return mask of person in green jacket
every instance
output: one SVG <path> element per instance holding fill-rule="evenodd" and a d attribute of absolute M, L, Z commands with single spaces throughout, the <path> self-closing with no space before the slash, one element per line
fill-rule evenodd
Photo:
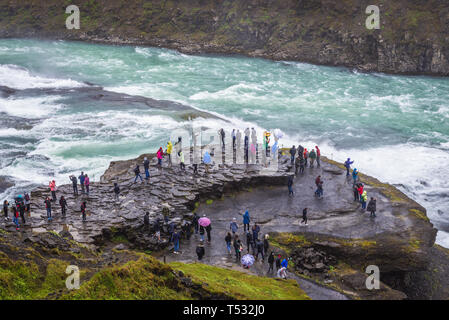
<path fill-rule="evenodd" d="M 367 194 L 366 190 L 364 190 L 361 197 L 362 207 L 363 210 L 367 209 L 366 208 L 367 200 L 368 196 L 367 198 Z"/>
<path fill-rule="evenodd" d="M 181 170 L 185 170 L 185 163 L 184 163 L 185 161 L 183 151 L 180 151 L 178 154 L 180 158 L 180 166 Z"/>

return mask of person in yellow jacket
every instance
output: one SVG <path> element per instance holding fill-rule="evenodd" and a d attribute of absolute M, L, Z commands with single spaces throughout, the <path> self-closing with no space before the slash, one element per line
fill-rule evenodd
<path fill-rule="evenodd" d="M 182 150 L 181 150 L 178 155 L 180 159 L 180 166 L 181 170 L 185 170 L 185 165 L 184 154 Z"/>
<path fill-rule="evenodd" d="M 363 192 L 361 198 L 362 205 L 362 209 L 364 210 L 366 209 L 367 201 L 367 194 L 366 190 L 364 191 Z"/>
<path fill-rule="evenodd" d="M 171 158 L 171 155 L 173 147 L 172 143 L 170 142 L 172 141 L 168 141 L 166 149 L 166 153 L 168 156 L 168 160 L 170 168 L 172 164 Z"/>

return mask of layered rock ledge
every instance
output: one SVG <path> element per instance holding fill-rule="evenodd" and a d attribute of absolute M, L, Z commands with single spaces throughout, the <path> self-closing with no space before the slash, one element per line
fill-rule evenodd
<path fill-rule="evenodd" d="M 169 169 L 165 161 L 160 171 L 154 154 L 147 154 L 131 160 L 112 162 L 99 182 L 91 183 L 91 195 L 73 196 L 72 185 L 61 185 L 57 191 L 58 199 L 62 194 L 66 197 L 69 208 L 66 218 L 61 217 L 59 205 L 54 205 L 52 222 L 47 222 L 44 199 L 50 192 L 45 186 L 32 191 L 32 214 L 22 232 L 31 232 L 29 236 L 32 242 L 33 233 L 68 230 L 76 241 L 94 246 L 103 246 L 118 236 L 126 239 L 130 248 L 157 252 L 168 247 L 167 232 L 168 224 L 172 222 L 179 226 L 185 221 L 190 221 L 194 211 L 210 216 L 214 225 L 213 239 L 218 239 L 220 251 L 212 249 L 204 263 L 221 264 L 217 257 L 223 254 L 221 242 L 232 218 L 240 215 L 246 210 L 250 211 L 254 221 L 261 225 L 262 233 L 270 233 L 283 247 L 294 246 L 311 247 L 330 255 L 361 271 L 369 265 L 377 265 L 386 278 L 402 279 L 397 286 L 406 291 L 404 283 L 405 276 L 423 279 L 434 256 L 434 245 L 436 230 L 427 218 L 425 209 L 392 186 L 382 183 L 374 178 L 360 174 L 360 179 L 364 183 L 369 197 L 376 197 L 378 210 L 376 219 L 369 218 L 369 214 L 360 210 L 360 204 L 352 200 L 352 180 L 346 177 L 341 164 L 322 157 L 322 168 L 307 168 L 304 174 L 296 176 L 294 185 L 295 197 L 289 198 L 286 185 L 288 177 L 295 174 L 287 155 L 280 156 L 278 170 L 270 175 L 264 174 L 260 165 L 245 165 L 227 164 L 214 166 L 207 175 L 204 165 L 199 165 L 199 175 L 194 175 L 189 165 L 184 172 L 174 165 Z M 148 210 L 151 220 L 167 218 L 168 222 L 163 225 L 163 240 L 159 243 L 150 231 L 143 228 L 143 216 Z M 133 169 L 137 163 L 141 164 L 145 156 L 151 158 L 150 181 L 134 183 Z M 325 182 L 323 199 L 314 198 L 314 180 L 317 175 L 321 175 Z M 174 259 L 186 262 L 194 260 L 193 246 L 185 249 L 185 255 Z M 305 227 L 300 225 L 303 207 L 309 207 L 309 225 Z M 89 214 L 86 222 L 82 222 L 80 208 L 81 201 L 86 201 Z M 113 182 L 118 182 L 122 189 L 120 201 L 114 201 Z M 12 231 L 14 227 L 9 223 L 0 222 Z M 445 254 L 439 256 L 438 266 L 444 260 Z M 289 239 L 276 236 L 290 234 Z"/>

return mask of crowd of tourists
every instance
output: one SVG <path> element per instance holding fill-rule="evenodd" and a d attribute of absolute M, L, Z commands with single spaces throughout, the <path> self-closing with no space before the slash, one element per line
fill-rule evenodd
<path fill-rule="evenodd" d="M 288 259 L 273 251 L 269 252 L 269 238 L 268 233 L 260 237 L 260 226 L 255 222 L 252 226 L 248 210 L 242 216 L 243 233 L 237 234 L 240 227 L 236 217 L 230 222 L 229 229 L 224 239 L 227 252 L 231 255 L 246 268 L 250 268 L 253 263 L 258 261 L 260 256 L 262 263 L 266 259 L 269 265 L 268 272 L 273 272 L 276 264 L 277 275 L 284 276 L 288 265 Z M 169 241 L 173 243 L 173 250 L 174 254 L 179 254 L 182 239 L 190 240 L 192 234 L 199 235 L 200 241 L 196 249 L 198 260 L 202 260 L 206 253 L 204 242 L 211 243 L 212 223 L 206 216 L 199 217 L 195 212 L 192 221 L 186 222 L 178 229 L 174 222 L 170 223 L 166 214 L 163 221 L 157 220 L 153 222 L 151 229 L 157 239 L 161 242 L 161 231 L 164 224 L 168 225 Z M 300 145 L 289 148 L 291 166 L 294 170 L 294 175 L 289 176 L 287 185 L 290 197 L 294 196 L 294 177 L 305 173 L 306 168 L 321 168 L 321 149 L 317 146 L 309 149 Z M 244 159 L 246 163 L 255 163 L 259 161 L 259 153 L 255 128 L 246 128 L 243 133 L 238 129 L 233 129 L 231 134 L 234 153 L 243 146 Z M 31 217 L 31 199 L 29 193 L 25 193 L 16 197 L 12 206 L 6 199 L 3 204 L 3 209 L 5 220 L 9 219 L 8 215 L 11 207 L 13 222 L 18 231 L 20 227 L 19 217 L 23 226 L 26 224 L 27 217 Z M 177 155 L 180 170 L 186 172 L 185 159 L 182 146 L 181 136 L 174 144 L 168 140 L 165 150 L 160 146 L 156 154 L 158 168 L 162 170 L 164 159 L 170 169 L 174 161 L 173 154 Z M 354 201 L 360 202 L 362 211 L 367 210 L 372 218 L 376 218 L 376 199 L 372 197 L 369 202 L 367 192 L 364 186 L 360 181 L 358 171 L 355 167 L 352 171 Z M 44 200 L 48 221 L 52 222 L 54 205 L 59 203 L 60 217 L 64 219 L 69 208 L 67 201 L 63 194 L 57 199 L 57 188 L 55 180 L 51 180 L 48 185 L 50 193 Z M 72 186 L 74 196 L 78 197 L 81 193 L 89 199 L 90 189 L 90 178 L 82 171 L 78 178 L 73 175 L 69 176 Z M 142 163 L 137 163 L 134 169 L 134 183 L 150 181 L 150 161 L 146 156 Z M 281 151 L 277 143 L 278 138 L 275 134 L 275 144 L 270 148 L 270 133 L 266 130 L 263 134 L 262 154 L 264 158 Z M 324 198 L 323 179 L 319 174 L 315 180 L 316 189 L 315 196 L 319 199 Z M 211 154 L 206 151 L 201 160 L 207 175 L 211 162 Z M 83 221 L 87 221 L 87 201 L 84 197 L 79 208 Z M 224 151 L 226 144 L 226 133 L 224 129 L 218 130 L 220 145 Z M 114 183 L 113 190 L 114 200 L 120 201 L 121 188 L 118 183 Z M 351 165 L 355 162 L 348 158 L 344 163 L 348 180 L 351 173 Z M 301 224 L 307 225 L 308 208 L 303 208 Z M 144 215 L 144 224 L 146 228 L 150 228 L 149 212 Z M 192 166 L 193 174 L 198 174 L 198 163 L 194 162 Z M 142 177 L 141 166 L 146 177 Z M 246 243 L 246 255 L 244 247 Z"/>

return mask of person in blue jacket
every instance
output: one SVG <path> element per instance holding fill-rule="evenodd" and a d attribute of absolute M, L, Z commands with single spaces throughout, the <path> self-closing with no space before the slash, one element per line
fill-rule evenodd
<path fill-rule="evenodd" d="M 355 168 L 354 167 L 352 175 L 353 179 L 353 184 L 355 185 L 357 181 L 358 177 L 358 173 L 359 173 L 357 169 Z"/>
<path fill-rule="evenodd" d="M 236 234 L 238 230 L 238 226 L 236 222 L 236 218 L 233 218 L 233 220 L 230 224 L 230 229 L 232 232 L 234 236 Z"/>
<path fill-rule="evenodd" d="M 84 172 L 81 172 L 81 175 L 77 178 L 80 180 L 81 190 L 84 195 L 85 192 L 85 186 L 84 181 L 85 183 L 85 177 Z"/>
<path fill-rule="evenodd" d="M 344 164 L 345 167 L 347 171 L 347 176 L 351 175 L 350 174 L 349 172 L 351 164 L 355 163 L 353 162 L 355 161 L 351 161 L 349 157 Z"/>
<path fill-rule="evenodd" d="M 252 228 L 253 240 L 254 242 L 258 237 L 258 235 L 260 231 L 260 227 L 259 227 L 256 222 Z"/>
<path fill-rule="evenodd" d="M 243 216 L 244 231 L 246 231 L 248 228 L 248 232 L 250 229 L 249 225 L 250 223 L 250 216 L 248 210 L 246 210 Z"/>
<path fill-rule="evenodd" d="M 281 267 L 288 268 L 288 260 L 285 258 L 284 258 L 281 263 Z"/>
<path fill-rule="evenodd" d="M 179 233 L 176 229 L 172 236 L 173 241 L 174 245 L 174 253 L 177 254 L 179 253 L 180 236 L 180 234 Z"/>

